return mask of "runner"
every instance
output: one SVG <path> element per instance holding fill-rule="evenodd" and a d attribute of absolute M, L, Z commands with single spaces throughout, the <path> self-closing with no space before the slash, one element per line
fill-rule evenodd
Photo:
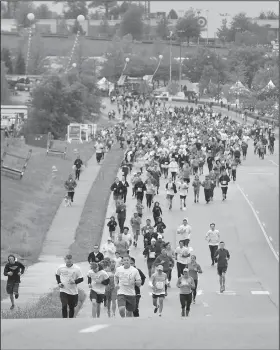
<path fill-rule="evenodd" d="M 72 255 L 69 254 L 65 256 L 65 263 L 58 268 L 56 272 L 56 278 L 58 285 L 60 289 L 60 298 L 62 305 L 62 318 L 68 318 L 68 310 L 67 305 L 69 308 L 69 318 L 74 318 L 75 307 L 77 306 L 78 302 L 78 284 L 84 281 L 80 268 L 75 264 L 73 264 L 73 260 Z"/>
<path fill-rule="evenodd" d="M 170 211 L 172 208 L 172 203 L 174 195 L 177 193 L 177 189 L 175 183 L 171 181 L 173 180 L 171 179 L 169 179 L 168 183 L 166 185 L 166 196 L 169 208 Z"/>
<path fill-rule="evenodd" d="M 155 242 L 156 244 L 156 239 L 154 238 L 152 238 L 150 244 L 146 246 L 143 252 L 144 257 L 147 259 L 147 265 L 149 278 L 151 278 L 151 277 L 153 273 L 154 263 L 156 259 L 156 247 Z M 151 285 L 151 282 L 150 283 Z"/>
<path fill-rule="evenodd" d="M 181 289 L 180 290 L 180 300 L 182 312 L 181 310 L 181 316 L 189 316 L 190 309 L 192 301 L 192 289 L 195 289 L 195 284 L 193 278 L 189 276 L 189 271 L 186 267 L 183 271 L 183 276 L 179 277 L 176 286 Z"/>
<path fill-rule="evenodd" d="M 194 191 L 194 203 L 199 203 L 199 197 L 201 182 L 198 175 L 195 175 L 194 182 L 193 180 L 192 184 Z"/>
<path fill-rule="evenodd" d="M 167 255 L 167 252 L 165 248 L 162 248 L 161 252 L 157 257 L 154 263 L 155 268 L 156 267 L 159 265 L 163 266 L 163 271 L 166 275 L 167 277 L 167 279 L 170 274 L 170 268 L 171 270 L 174 266 L 174 262 L 173 258 Z M 165 286 L 165 296 L 167 296 L 167 285 L 171 283 L 170 282 L 169 280 L 168 282 Z"/>
<path fill-rule="evenodd" d="M 114 282 L 114 276 L 116 269 L 116 264 L 114 260 L 111 260 L 110 263 L 105 269 L 109 277 L 109 283 L 105 288 L 105 297 L 107 301 L 107 311 L 108 317 L 112 317 L 111 316 L 115 317 L 116 309 L 117 290 L 116 290 Z M 111 309 L 112 311 L 113 314 L 111 314 Z"/>
<path fill-rule="evenodd" d="M 133 316 L 135 317 L 139 317 L 140 316 L 139 311 L 139 304 L 141 296 L 140 287 L 139 288 L 136 284 L 135 286 L 136 300 L 136 308 L 133 312 Z M 140 275 L 141 279 L 141 286 L 143 286 L 145 282 L 146 278 L 146 277 L 142 271 L 138 268 L 136 267 L 135 263 L 135 259 L 132 257 L 130 258 L 131 262 L 131 266 L 135 267 L 138 271 Z"/>
<path fill-rule="evenodd" d="M 122 199 L 124 191 L 125 190 L 123 184 L 120 182 L 118 177 L 116 177 L 115 182 L 112 184 L 110 188 L 113 193 L 115 204 L 117 208 L 117 206 L 119 201 Z"/>
<path fill-rule="evenodd" d="M 142 282 L 140 275 L 137 269 L 130 265 L 130 257 L 126 255 L 123 259 L 123 266 L 117 268 L 115 273 L 114 280 L 117 290 L 117 294 L 119 313 L 122 318 L 127 317 L 133 317 L 133 313 L 136 309 L 136 299 L 135 286 L 140 287 Z"/>
<path fill-rule="evenodd" d="M 138 238 L 140 234 L 141 226 L 141 219 L 138 215 L 138 213 L 134 213 L 132 219 L 131 217 L 130 223 L 132 228 L 133 238 L 133 243 L 134 247 L 137 247 Z"/>
<path fill-rule="evenodd" d="M 177 262 L 177 269 L 178 279 L 182 274 L 183 276 L 183 271 L 184 269 L 190 261 L 190 250 L 188 247 L 184 246 L 184 241 L 182 240 L 179 241 L 179 245 L 175 250 L 175 259 Z"/>
<path fill-rule="evenodd" d="M 120 228 L 120 232 L 123 233 L 125 221 L 126 221 L 126 205 L 123 201 L 122 199 L 117 202 L 117 204 L 116 211 L 118 223 Z"/>
<path fill-rule="evenodd" d="M 230 179 L 226 172 L 226 170 L 224 170 L 221 176 L 220 175 L 219 181 L 221 185 L 223 199 L 222 200 L 224 201 L 226 199 L 228 187 L 228 183 L 230 182 Z"/>
<path fill-rule="evenodd" d="M 21 282 L 20 277 L 20 276 L 24 274 L 25 270 L 25 266 L 21 263 L 17 261 L 14 255 L 9 255 L 8 258 L 8 263 L 5 265 L 4 270 L 4 276 L 8 276 L 6 288 L 7 293 L 9 296 L 11 301 L 11 305 L 10 310 L 13 310 L 15 306 L 14 298 L 17 299 L 19 298 L 19 283 Z"/>
<path fill-rule="evenodd" d="M 79 180 L 80 176 L 81 169 L 83 164 L 82 160 L 80 159 L 80 155 L 78 155 L 76 160 L 74 161 L 75 173 L 75 180 Z"/>
<path fill-rule="evenodd" d="M 109 232 L 110 236 L 114 242 L 115 238 L 115 234 L 116 228 L 118 225 L 116 221 L 114 216 L 111 216 L 111 217 L 108 223 L 107 222 L 108 229 L 109 227 Z"/>
<path fill-rule="evenodd" d="M 92 262 L 91 265 L 91 271 L 90 269 L 87 275 L 88 280 L 88 284 L 90 291 L 90 296 L 89 296 L 92 303 L 92 317 L 95 318 L 99 318 L 101 309 L 100 310 L 101 304 L 105 298 L 105 293 L 106 285 L 109 285 L 110 281 L 109 276 L 106 271 L 102 269 L 102 268 L 98 263 Z"/>
<path fill-rule="evenodd" d="M 151 283 L 153 288 L 152 296 L 154 309 L 154 314 L 155 312 L 156 314 L 159 309 L 159 316 L 162 316 L 163 306 L 163 302 L 166 295 L 167 285 L 167 274 L 163 272 L 163 267 L 162 265 L 158 265 L 156 269 L 156 272 L 152 275 L 151 279 Z"/>
<path fill-rule="evenodd" d="M 182 225 L 179 226 L 177 230 L 177 234 L 181 235 L 180 236 L 180 240 L 182 240 L 184 245 L 184 246 L 188 246 L 190 241 L 191 231 L 192 233 L 192 228 L 189 224 L 188 222 L 188 218 L 184 218 L 183 221 Z"/>
<path fill-rule="evenodd" d="M 216 224 L 212 223 L 210 225 L 210 230 L 206 233 L 206 237 L 205 238 L 208 242 L 209 247 L 210 251 L 211 258 L 212 264 L 210 265 L 214 266 L 215 260 L 215 258 L 214 257 L 219 245 L 220 241 L 220 235 L 219 231 L 215 229 L 215 225 Z"/>
<path fill-rule="evenodd" d="M 88 257 L 88 262 L 91 263 L 93 262 L 98 263 L 102 261 L 103 259 L 104 261 L 104 255 L 99 250 L 99 246 L 97 243 L 93 248 L 93 252 L 90 253 Z"/>
<path fill-rule="evenodd" d="M 104 258 L 109 258 L 110 260 L 114 260 L 116 251 L 116 248 L 113 242 L 111 237 L 108 237 L 107 239 L 107 243 L 105 243 L 102 249 L 103 254 Z"/>
<path fill-rule="evenodd" d="M 186 180 L 182 179 L 181 178 L 181 182 L 178 187 L 179 192 L 180 196 L 180 210 L 186 210 L 186 199 L 188 192 L 188 184 Z"/>
<path fill-rule="evenodd" d="M 223 293 L 225 290 L 225 275 L 227 271 L 228 263 L 228 261 L 230 258 L 229 250 L 225 249 L 225 243 L 221 241 L 219 249 L 216 252 L 214 258 L 217 259 L 217 271 L 219 276 L 220 288 L 220 293 Z"/>
<path fill-rule="evenodd" d="M 156 224 L 158 219 L 162 214 L 162 210 L 160 206 L 159 202 L 155 202 L 152 211 L 155 224 Z"/>
<path fill-rule="evenodd" d="M 74 194 L 75 192 L 75 188 L 77 185 L 76 181 L 73 179 L 73 175 L 71 174 L 70 174 L 67 181 L 65 181 L 64 186 L 67 191 L 67 193 L 69 200 L 73 203 Z"/>
<path fill-rule="evenodd" d="M 196 257 L 195 255 L 191 255 L 191 257 L 190 261 L 187 265 L 187 267 L 189 271 L 189 276 L 193 278 L 195 286 L 196 287 L 192 289 L 193 299 L 193 303 L 197 302 L 196 301 L 197 290 L 198 282 L 198 273 L 202 273 L 201 267 L 200 266 L 196 261 Z"/>

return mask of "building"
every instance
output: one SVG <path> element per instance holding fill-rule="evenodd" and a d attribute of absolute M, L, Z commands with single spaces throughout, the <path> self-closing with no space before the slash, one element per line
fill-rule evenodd
<path fill-rule="evenodd" d="M 24 105 L 1 105 L 1 129 L 5 128 L 9 128 L 13 125 L 21 124 L 22 122 L 28 118 L 28 106 Z"/>
<path fill-rule="evenodd" d="M 255 23 L 262 27 L 265 27 L 276 36 L 277 41 L 279 41 L 279 19 L 266 19 L 252 18 L 251 21 L 253 23 Z"/>

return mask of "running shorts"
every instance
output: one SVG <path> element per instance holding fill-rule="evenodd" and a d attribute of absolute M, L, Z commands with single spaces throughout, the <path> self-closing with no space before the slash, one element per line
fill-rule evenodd
<path fill-rule="evenodd" d="M 226 273 L 227 271 L 227 266 L 221 267 L 217 266 L 217 272 L 220 277 L 222 274 L 222 273 Z"/>
<path fill-rule="evenodd" d="M 136 308 L 136 296 L 130 296 L 122 294 L 119 294 L 117 297 L 118 303 L 118 307 L 125 307 L 127 311 L 132 312 L 134 312 Z"/>
<path fill-rule="evenodd" d="M 186 199 L 186 195 L 180 195 L 180 199 Z"/>
<path fill-rule="evenodd" d="M 11 281 L 12 282 L 7 282 L 6 289 L 7 294 L 18 294 L 19 288 L 19 282 L 15 282 Z"/>
<path fill-rule="evenodd" d="M 93 300 L 97 300 L 95 301 L 99 304 L 103 302 L 104 300 L 105 295 L 103 294 L 99 294 L 94 291 L 94 290 L 91 290 L 90 293 L 90 298 L 91 302 Z"/>
<path fill-rule="evenodd" d="M 157 295 L 156 294 L 152 294 L 152 298 L 154 299 L 161 298 L 165 298 L 165 294 L 161 294 Z"/>
<path fill-rule="evenodd" d="M 174 195 L 167 194 L 166 197 L 168 199 L 172 200 L 174 196 Z"/>

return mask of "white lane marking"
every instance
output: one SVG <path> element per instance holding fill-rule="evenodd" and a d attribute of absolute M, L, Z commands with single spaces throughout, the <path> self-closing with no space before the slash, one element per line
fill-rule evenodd
<path fill-rule="evenodd" d="M 279 166 L 277 163 L 272 160 L 269 160 L 271 163 L 277 166 Z"/>
<path fill-rule="evenodd" d="M 276 252 L 270 241 L 266 232 L 255 210 L 246 196 L 244 192 L 237 183 L 237 186 L 239 190 L 243 196 L 250 207 L 258 223 L 265 238 L 273 254 L 278 262 L 279 262 L 279 257 Z"/>
<path fill-rule="evenodd" d="M 251 291 L 251 294 L 254 295 L 268 295 L 271 294 L 267 291 Z"/>
<path fill-rule="evenodd" d="M 273 241 L 272 237 L 270 236 L 269 235 L 269 240 L 272 241 Z"/>
<path fill-rule="evenodd" d="M 209 307 L 208 303 L 204 302 L 202 302 L 203 306 L 205 307 Z"/>
<path fill-rule="evenodd" d="M 219 294 L 223 295 L 221 294 L 228 295 L 236 295 L 236 292 L 232 291 L 225 291 L 222 293 L 219 291 L 218 291 L 215 293 Z"/>
<path fill-rule="evenodd" d="M 88 328 L 83 329 L 78 332 L 80 333 L 94 333 L 102 329 L 107 328 L 111 325 L 103 324 L 105 325 L 95 325 Z"/>
<path fill-rule="evenodd" d="M 202 295 L 203 294 L 203 290 L 198 290 L 197 293 L 197 295 Z"/>

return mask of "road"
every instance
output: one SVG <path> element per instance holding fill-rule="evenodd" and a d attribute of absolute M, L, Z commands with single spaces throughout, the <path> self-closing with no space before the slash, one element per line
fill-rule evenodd
<path fill-rule="evenodd" d="M 161 192 L 156 198 L 162 205 L 164 221 L 167 227 L 164 237 L 173 247 L 177 245 L 176 229 L 181 223 L 184 217 L 188 217 L 193 230 L 190 244 L 203 271 L 199 280 L 197 302 L 191 308 L 190 316 L 183 319 L 180 315 L 179 291 L 175 286 L 177 278 L 176 269 L 173 270 L 173 275 L 167 298 L 165 299 L 162 319 L 153 312 L 151 289 L 147 283 L 141 288 L 140 319 L 108 319 L 104 308 L 100 320 L 84 319 L 78 318 L 70 321 L 60 320 L 2 320 L 2 349 L 56 349 L 123 349 L 134 348 L 165 349 L 169 348 L 190 349 L 279 349 L 279 262 L 278 255 L 272 254 L 279 251 L 278 176 L 278 166 L 269 161 L 276 162 L 277 156 L 269 156 L 262 160 L 255 156 L 250 144 L 248 158 L 237 170 L 237 183 L 230 183 L 227 200 L 222 202 L 220 189 L 216 189 L 213 203 L 206 205 L 201 192 L 199 205 L 194 203 L 191 188 L 187 202 L 187 211 L 179 211 L 179 196 L 175 195 L 173 211 L 168 210 L 164 190 L 165 180 L 161 180 Z M 208 246 L 204 238 L 211 222 L 215 222 L 231 255 L 226 280 L 226 293 L 220 294 L 216 267 L 212 267 Z M 142 254 L 144 245 L 141 240 L 137 248 L 131 248 L 131 254 L 136 260 L 137 265 L 147 276 L 147 268 Z M 135 205 L 135 199 L 131 199 L 131 188 L 129 188 L 127 218 L 131 218 Z M 145 208 L 144 219 L 153 217 Z M 266 236 L 271 238 L 269 247 Z M 83 330 L 88 333 L 79 333 Z"/>

